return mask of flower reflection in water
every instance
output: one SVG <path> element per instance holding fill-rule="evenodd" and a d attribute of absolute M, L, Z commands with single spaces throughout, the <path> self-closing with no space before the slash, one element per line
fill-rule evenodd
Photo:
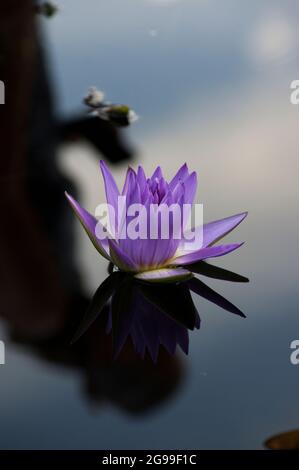
<path fill-rule="evenodd" d="M 131 275 L 113 269 L 113 265 L 109 265 L 110 274 L 98 288 L 80 325 L 72 341 L 77 341 L 88 329 L 108 304 L 108 318 L 105 331 L 112 334 L 114 359 L 118 356 L 127 341 L 131 342 L 137 354 L 144 358 L 147 352 L 155 363 L 158 357 L 161 345 L 170 355 L 174 354 L 178 345 L 187 355 L 189 347 L 189 330 L 200 329 L 200 318 L 192 299 L 191 291 L 197 294 L 222 308 L 241 317 L 246 317 L 238 308 L 200 280 L 194 277 L 188 281 L 155 285 L 138 280 Z M 202 261 L 193 265 L 193 271 L 208 277 L 235 282 L 248 282 L 248 278 Z"/>

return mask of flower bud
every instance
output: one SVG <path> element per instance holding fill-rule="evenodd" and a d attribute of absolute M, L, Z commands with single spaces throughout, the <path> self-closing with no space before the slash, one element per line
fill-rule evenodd
<path fill-rule="evenodd" d="M 127 126 L 136 121 L 138 118 L 137 114 L 127 105 L 115 105 L 113 104 L 97 109 L 99 117 L 103 119 L 108 120 L 114 124 L 121 127 Z"/>

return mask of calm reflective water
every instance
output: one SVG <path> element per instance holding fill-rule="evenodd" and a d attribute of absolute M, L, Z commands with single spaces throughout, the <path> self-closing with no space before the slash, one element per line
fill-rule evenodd
<path fill-rule="evenodd" d="M 50 227 L 61 225 L 59 258 L 65 286 L 75 292 L 71 301 L 56 293 L 54 284 L 44 305 L 31 300 L 47 290 L 37 277 L 27 278 L 25 269 L 16 282 L 9 268 L 2 289 L 2 321 L 0 338 L 6 342 L 6 364 L 0 367 L 1 388 L 0 413 L 0 447 L 4 449 L 83 448 L 183 448 L 260 448 L 269 435 L 299 426 L 298 394 L 299 368 L 290 364 L 290 341 L 299 338 L 298 293 L 298 151 L 299 107 L 290 104 L 290 84 L 299 74 L 298 4 L 294 1 L 226 0 L 220 3 L 212 0 L 87 0 L 64 0 L 62 12 L 51 20 L 42 21 L 56 97 L 55 103 L 61 116 L 69 116 L 83 109 L 81 100 L 90 84 L 105 90 L 108 100 L 130 104 L 140 116 L 140 120 L 122 134 L 128 147 L 135 149 L 135 159 L 150 171 L 159 163 L 170 177 L 184 160 L 199 173 L 198 201 L 203 203 L 206 222 L 248 209 L 249 217 L 226 240 L 247 242 L 240 250 L 214 263 L 250 277 L 250 284 L 235 284 L 209 279 L 208 284 L 241 308 L 248 318 L 239 318 L 198 297 L 194 300 L 201 318 L 201 328 L 191 333 L 189 357 L 179 353 L 173 359 L 163 354 L 155 367 L 150 360 L 141 362 L 129 348 L 117 362 L 110 362 L 108 338 L 101 333 L 101 321 L 73 347 L 68 342 L 86 307 L 88 298 L 105 278 L 107 266 L 98 256 L 87 238 L 76 223 L 75 256 L 71 253 L 65 216 L 54 214 Z M 90 144 L 74 143 L 60 146 L 58 162 L 60 170 L 68 179 L 57 192 L 70 188 L 70 179 L 77 185 L 83 205 L 92 211 L 104 196 L 98 165 L 99 155 Z M 127 161 L 112 168 L 121 183 Z M 30 293 L 28 303 L 14 301 L 26 297 L 23 291 Z M 74 260 L 78 271 L 69 268 L 68 260 Z M 37 193 L 48 190 L 37 185 Z M 8 256 L 7 266 L 14 266 Z"/>

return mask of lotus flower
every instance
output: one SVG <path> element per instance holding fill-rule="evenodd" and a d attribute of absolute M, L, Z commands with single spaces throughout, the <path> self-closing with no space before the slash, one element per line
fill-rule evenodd
<path fill-rule="evenodd" d="M 157 362 L 160 345 L 163 346 L 170 355 L 174 355 L 178 344 L 184 353 L 188 355 L 189 345 L 189 337 L 188 328 L 178 320 L 163 312 L 157 305 L 146 298 L 142 291 L 136 289 L 131 298 L 131 304 L 128 309 L 122 310 L 116 321 L 114 312 L 115 296 L 128 296 L 123 287 L 122 292 L 117 292 L 112 298 L 107 327 L 107 333 L 112 332 L 113 340 L 114 357 L 118 356 L 129 337 L 131 338 L 135 352 L 144 358 L 147 351 L 154 362 Z M 184 308 L 185 318 L 191 319 L 191 327 L 199 329 L 200 325 L 200 319 L 192 300 L 186 282 L 180 285 L 180 291 L 174 297 L 179 300 L 181 310 L 183 302 L 185 302 Z M 178 286 L 167 285 L 170 289 L 166 293 L 172 295 Z M 158 293 L 163 298 L 163 291 Z M 151 286 L 152 289 L 157 289 L 157 286 Z"/>
<path fill-rule="evenodd" d="M 82 207 L 66 192 L 66 197 L 93 244 L 100 254 L 115 265 L 119 270 L 132 273 L 139 280 L 151 282 L 174 282 L 188 279 L 193 276 L 192 270 L 197 262 L 210 258 L 222 256 L 240 247 L 243 243 L 237 243 L 222 245 L 214 245 L 222 238 L 236 227 L 246 217 L 247 212 L 242 213 L 203 225 L 202 230 L 203 235 L 201 244 L 189 252 L 184 248 L 185 240 L 174 237 L 174 231 L 170 231 L 169 238 L 165 239 L 160 236 L 155 239 L 147 238 L 141 239 L 120 238 L 117 230 L 102 240 L 96 236 L 96 228 L 99 221 Z M 100 164 L 105 186 L 107 203 L 115 209 L 116 218 L 121 231 L 123 224 L 128 224 L 129 216 L 117 213 L 119 196 L 126 196 L 126 206 L 136 203 L 142 204 L 147 210 L 152 203 L 158 205 L 165 204 L 169 206 L 173 204 L 193 204 L 197 188 L 197 176 L 195 171 L 190 173 L 186 163 L 181 167 L 169 183 L 165 180 L 159 165 L 150 178 L 146 178 L 143 168 L 139 166 L 136 173 L 132 168 L 128 168 L 122 192 L 120 193 L 115 181 L 105 163 L 101 160 Z"/>

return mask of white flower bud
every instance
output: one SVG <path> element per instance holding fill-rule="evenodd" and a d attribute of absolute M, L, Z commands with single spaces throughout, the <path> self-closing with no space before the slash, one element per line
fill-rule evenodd
<path fill-rule="evenodd" d="M 51 17 L 55 15 L 59 10 L 59 7 L 55 4 L 49 1 L 45 2 L 44 2 L 39 5 L 36 6 L 36 12 L 46 17 Z"/>

